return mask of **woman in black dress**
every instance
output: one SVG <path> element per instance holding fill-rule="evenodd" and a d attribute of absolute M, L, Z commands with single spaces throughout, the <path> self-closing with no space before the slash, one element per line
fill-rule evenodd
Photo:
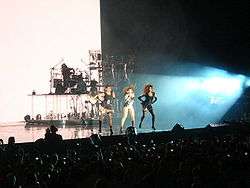
<path fill-rule="evenodd" d="M 152 118 L 152 129 L 155 130 L 155 116 L 152 105 L 154 103 L 157 101 L 157 97 L 156 96 L 152 85 L 150 84 L 146 84 L 144 88 L 144 94 L 138 97 L 138 98 L 141 102 L 142 106 L 142 115 L 141 120 L 139 126 L 140 129 L 142 124 L 142 123 L 145 117 L 145 115 L 147 111 L 151 114 Z"/>
<path fill-rule="evenodd" d="M 104 117 L 104 115 L 106 115 L 107 114 L 109 118 L 109 121 L 110 135 L 114 134 L 112 128 L 113 122 L 112 120 L 114 111 L 113 107 L 114 103 L 115 95 L 114 91 L 113 91 L 111 86 L 106 86 L 104 90 L 104 92 L 102 96 L 101 96 L 103 100 L 101 102 L 100 112 L 99 125 L 99 131 L 101 134 L 102 125 Z"/>

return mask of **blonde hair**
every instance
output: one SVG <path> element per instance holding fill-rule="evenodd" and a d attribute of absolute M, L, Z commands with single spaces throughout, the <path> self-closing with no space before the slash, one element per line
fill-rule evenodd
<path fill-rule="evenodd" d="M 124 94 L 126 94 L 129 89 L 131 89 L 134 93 L 135 91 L 135 85 L 132 84 L 128 86 L 123 89 Z"/>

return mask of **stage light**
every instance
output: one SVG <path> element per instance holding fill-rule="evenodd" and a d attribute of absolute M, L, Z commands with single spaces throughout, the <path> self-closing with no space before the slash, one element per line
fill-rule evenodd
<path fill-rule="evenodd" d="M 232 95 L 233 95 L 240 90 L 241 90 L 242 86 L 242 79 L 238 78 L 217 77 L 212 77 L 204 80 L 201 85 L 201 88 L 209 93 L 214 94 L 227 95 L 225 96 Z"/>
<path fill-rule="evenodd" d="M 136 75 L 135 79 L 137 86 L 143 86 L 144 84 L 149 82 L 153 84 L 155 89 L 158 100 L 153 106 L 157 119 L 157 124 L 159 129 L 171 130 L 173 126 L 173 121 L 185 125 L 185 129 L 205 127 L 208 123 L 217 123 L 239 98 L 245 89 L 245 84 L 250 86 L 250 80 L 246 82 L 247 77 L 243 75 L 230 73 L 226 71 L 210 67 L 206 67 L 204 68 L 201 66 L 198 73 L 197 70 L 194 74 L 182 75 L 175 74 L 177 76 L 169 75 L 146 75 L 144 74 Z M 151 119 L 146 117 L 144 122 L 150 125 Z M 135 110 L 139 111 L 142 106 L 137 105 Z M 138 94 L 136 95 L 140 95 L 141 90 L 137 90 Z M 140 113 L 136 118 L 140 119 Z"/>
<path fill-rule="evenodd" d="M 178 133 L 184 131 L 184 126 L 178 123 L 176 123 L 174 127 L 173 127 L 171 131 L 174 132 Z"/>
<path fill-rule="evenodd" d="M 250 85 L 250 78 L 249 78 L 247 79 L 246 79 L 245 83 L 245 87 L 249 87 Z"/>
<path fill-rule="evenodd" d="M 190 91 L 194 90 L 199 89 L 201 84 L 200 80 L 194 79 L 188 79 L 185 85 L 186 87 L 185 88 Z"/>

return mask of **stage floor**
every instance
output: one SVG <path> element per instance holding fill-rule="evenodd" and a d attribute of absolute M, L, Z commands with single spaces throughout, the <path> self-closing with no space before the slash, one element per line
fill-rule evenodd
<path fill-rule="evenodd" d="M 19 122 L 17 123 L 0 124 L 0 139 L 3 139 L 5 144 L 7 143 L 8 139 L 10 136 L 14 136 L 17 144 L 18 143 L 33 142 L 40 138 L 44 138 L 45 131 L 48 126 L 40 125 L 27 127 L 25 123 L 26 122 Z M 58 134 L 61 134 L 64 140 L 67 139 L 72 139 L 85 138 L 90 137 L 92 133 L 93 134 L 98 133 L 98 125 L 89 125 L 85 126 L 81 126 L 63 127 L 59 127 L 58 130 Z M 148 126 L 144 125 L 141 129 L 136 128 L 137 133 L 144 133 L 153 132 L 153 131 L 148 124 Z M 108 125 L 104 122 L 101 135 L 104 136 L 109 136 L 110 134 Z M 114 134 L 112 135 L 119 135 L 120 126 L 117 122 L 113 127 L 113 130 Z M 124 131 L 122 132 L 125 132 L 126 127 L 124 125 Z M 160 131 L 164 131 L 162 130 L 156 130 L 156 132 Z"/>

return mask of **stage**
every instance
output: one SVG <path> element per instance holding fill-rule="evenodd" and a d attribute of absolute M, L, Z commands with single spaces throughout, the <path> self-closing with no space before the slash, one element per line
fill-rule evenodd
<path fill-rule="evenodd" d="M 26 122 L 15 122 L 17 123 L 12 123 L 0 124 L 0 139 L 3 139 L 5 144 L 7 143 L 8 139 L 10 136 L 14 136 L 16 140 L 16 143 L 34 142 L 38 139 L 40 138 L 44 138 L 45 130 L 50 126 L 48 125 L 37 125 L 31 126 L 33 125 L 26 126 Z M 98 125 L 97 125 L 91 124 L 93 125 L 89 125 L 83 126 L 84 125 L 64 126 L 57 126 L 58 128 L 58 134 L 61 134 L 64 140 L 71 139 L 87 138 L 94 134 L 98 133 Z M 154 131 L 153 130 L 149 128 L 151 127 L 146 125 L 140 129 L 136 129 L 137 133 L 149 133 Z M 108 136 L 110 135 L 109 128 L 107 124 L 108 123 L 104 123 L 101 135 L 104 136 Z M 120 135 L 119 133 L 120 129 L 120 125 L 118 123 L 114 124 L 113 129 L 114 134 L 112 135 Z M 165 130 L 157 130 L 153 132 L 158 132 Z M 125 130 L 126 128 L 124 125 L 124 129 L 123 134 L 125 134 Z"/>
<path fill-rule="evenodd" d="M 26 126 L 26 122 L 18 122 L 12 123 L 0 124 L 0 139 L 3 139 L 4 143 L 6 144 L 10 136 L 14 136 L 17 143 L 21 143 L 34 142 L 39 139 L 44 137 L 45 131 L 50 125 L 45 126 L 47 125 Z M 219 133 L 226 130 L 232 131 L 236 131 L 235 134 L 239 129 L 239 128 L 243 127 L 245 133 L 250 132 L 250 127 L 249 123 L 231 122 L 219 124 L 210 124 L 206 126 L 200 126 L 200 128 L 196 128 L 188 129 L 184 127 L 185 134 L 194 134 L 201 133 L 207 135 L 208 131 L 215 133 Z M 70 127 L 62 126 L 57 126 L 58 130 L 57 134 L 61 134 L 64 140 L 87 138 L 94 134 L 98 134 L 98 125 L 92 124 L 84 126 L 82 125 L 68 126 Z M 173 127 L 170 129 L 157 129 L 157 125 L 155 131 L 151 129 L 151 126 L 144 124 L 140 130 L 137 125 L 135 130 L 137 135 L 142 135 L 150 133 L 155 133 L 158 135 L 169 133 L 173 133 Z M 122 134 L 120 134 L 120 126 L 118 122 L 119 121 L 115 121 L 113 128 L 113 136 L 124 135 L 126 129 L 130 125 L 124 126 L 124 130 Z M 102 130 L 101 136 L 107 137 L 111 136 L 107 122 L 104 122 Z"/>

